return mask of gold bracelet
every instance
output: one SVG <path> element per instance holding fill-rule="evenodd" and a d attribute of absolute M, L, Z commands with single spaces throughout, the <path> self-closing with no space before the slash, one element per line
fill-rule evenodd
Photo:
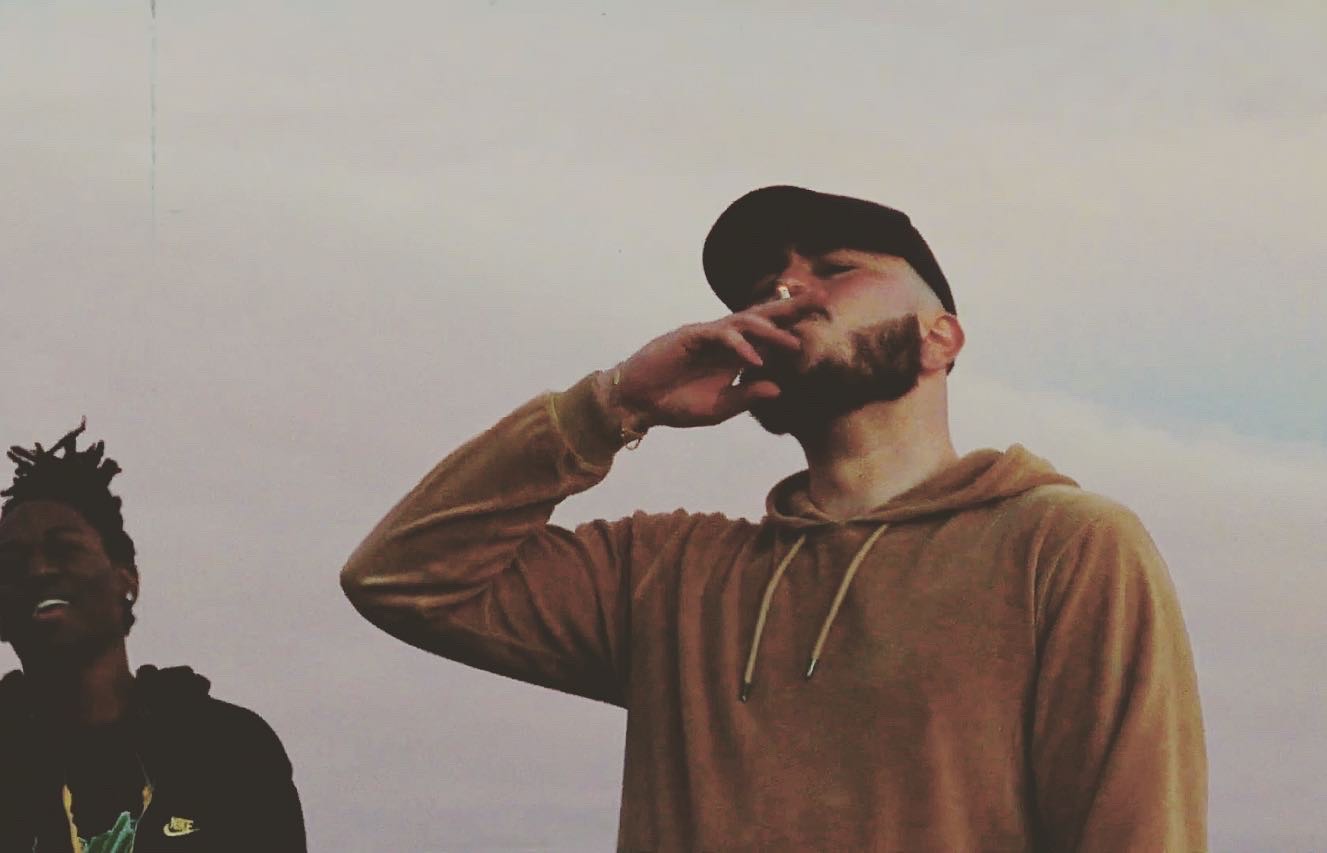
<path fill-rule="evenodd" d="M 628 450 L 636 450 L 648 431 L 637 431 L 630 428 L 624 423 L 619 424 L 619 438 L 624 448 Z M 616 406 L 620 406 L 619 390 L 621 382 L 621 366 L 614 368 L 612 379 L 612 394 L 610 401 Z"/>

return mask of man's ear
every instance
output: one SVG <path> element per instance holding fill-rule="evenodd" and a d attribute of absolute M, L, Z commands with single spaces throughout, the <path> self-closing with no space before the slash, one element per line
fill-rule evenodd
<path fill-rule="evenodd" d="M 113 568 L 119 577 L 122 601 L 124 609 L 124 630 L 126 637 L 136 620 L 133 610 L 139 598 L 139 577 L 136 566 L 114 563 Z"/>
<path fill-rule="evenodd" d="M 139 575 L 136 567 L 115 562 L 112 566 L 119 577 L 121 584 L 122 594 L 136 602 L 139 596 Z"/>
<path fill-rule="evenodd" d="M 965 342 L 965 336 L 961 325 L 957 317 L 951 313 L 943 312 L 933 316 L 924 328 L 922 347 L 922 366 L 924 371 L 946 370 L 956 359 Z"/>

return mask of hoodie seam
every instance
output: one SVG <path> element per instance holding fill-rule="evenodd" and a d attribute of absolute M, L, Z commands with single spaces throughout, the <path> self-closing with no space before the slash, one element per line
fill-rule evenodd
<path fill-rule="evenodd" d="M 545 404 L 545 410 L 551 422 L 553 430 L 565 448 L 581 468 L 591 474 L 601 476 L 607 474 L 611 469 L 611 464 L 602 466 L 594 464 L 583 457 L 575 446 L 562 423 L 556 406 L 557 394 L 547 394 Z"/>
<path fill-rule="evenodd" d="M 1048 587 L 1052 580 L 1052 576 L 1058 576 L 1060 572 L 1060 564 L 1070 549 L 1080 544 L 1080 540 L 1090 531 L 1097 529 L 1108 520 L 1106 516 L 1092 515 L 1065 537 L 1064 541 L 1045 562 L 1047 568 L 1043 571 L 1042 560 L 1038 559 L 1036 578 L 1034 578 L 1034 598 L 1033 618 L 1035 651 L 1039 660 L 1042 630 L 1044 626 L 1043 601 L 1049 594 Z"/>

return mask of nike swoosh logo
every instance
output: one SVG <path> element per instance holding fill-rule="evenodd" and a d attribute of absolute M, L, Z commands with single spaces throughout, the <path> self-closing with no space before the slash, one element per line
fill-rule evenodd
<path fill-rule="evenodd" d="M 197 832 L 198 828 L 194 826 L 192 821 L 176 818 L 172 818 L 170 822 L 163 827 L 163 834 L 168 837 L 177 837 L 191 834 Z"/>

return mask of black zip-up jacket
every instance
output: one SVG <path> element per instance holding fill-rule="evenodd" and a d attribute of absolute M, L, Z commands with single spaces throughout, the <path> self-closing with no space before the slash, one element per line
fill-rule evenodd
<path fill-rule="evenodd" d="M 138 824 L 134 853 L 222 853 L 303 853 L 307 850 L 302 812 L 289 761 L 280 741 L 268 724 L 252 711 L 209 697 L 210 682 L 187 667 L 160 669 L 148 665 L 137 670 L 128 729 L 154 789 L 151 802 Z M 39 837 L 38 853 L 70 853 L 69 831 L 61 797 L 62 769 L 49 757 L 58 753 L 43 722 L 34 715 L 21 671 L 13 671 L 0 680 L 0 853 L 30 853 Z"/>

